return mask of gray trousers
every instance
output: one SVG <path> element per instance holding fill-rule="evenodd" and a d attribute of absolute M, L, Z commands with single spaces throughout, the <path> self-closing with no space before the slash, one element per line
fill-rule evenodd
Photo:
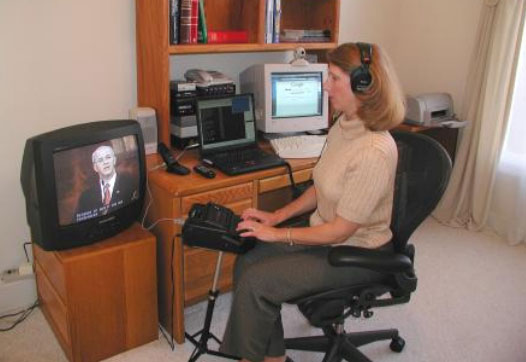
<path fill-rule="evenodd" d="M 290 246 L 286 244 L 259 242 L 254 249 L 238 257 L 235 265 L 233 298 L 230 315 L 226 327 L 220 351 L 256 362 L 262 361 L 265 356 L 274 357 L 285 355 L 284 336 L 280 313 L 282 304 L 292 299 L 327 290 L 357 283 L 372 282 L 381 278 L 380 274 L 359 268 L 351 267 L 336 267 L 329 265 L 327 257 L 330 247 L 322 246 Z"/>

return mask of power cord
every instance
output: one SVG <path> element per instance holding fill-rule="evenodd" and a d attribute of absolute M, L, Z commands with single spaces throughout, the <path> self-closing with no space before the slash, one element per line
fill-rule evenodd
<path fill-rule="evenodd" d="M 27 245 L 31 245 L 33 243 L 31 242 L 25 242 L 23 245 L 24 252 L 26 257 L 27 262 L 29 263 L 30 261 L 28 253 L 26 247 Z"/>
<path fill-rule="evenodd" d="M 12 325 L 6 328 L 0 328 L 0 332 L 5 332 L 9 331 L 13 329 L 19 324 L 24 321 L 39 304 L 38 300 L 36 300 L 31 306 L 24 310 L 14 313 L 8 314 L 1 316 L 0 315 L 0 319 L 2 319 L 10 317 L 19 316 L 19 318 L 18 319 L 14 321 Z"/>
<path fill-rule="evenodd" d="M 196 148 L 200 146 L 200 143 L 194 143 L 192 144 L 187 146 L 182 150 L 180 154 L 177 155 L 175 159 L 177 161 L 182 157 L 185 152 L 185 151 Z"/>
<path fill-rule="evenodd" d="M 174 278 L 174 269 L 173 262 L 174 258 L 175 238 L 181 236 L 181 234 L 174 234 L 172 239 L 171 252 L 171 282 L 172 286 L 171 303 L 170 330 L 171 328 L 171 339 L 169 339 L 161 325 L 158 326 L 160 330 L 169 345 L 173 351 L 175 347 L 173 336 L 174 331 L 173 330 L 174 322 L 173 318 L 174 312 L 175 287 Z"/>

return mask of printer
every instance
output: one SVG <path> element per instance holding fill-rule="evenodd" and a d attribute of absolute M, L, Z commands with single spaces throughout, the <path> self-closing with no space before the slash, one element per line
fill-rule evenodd
<path fill-rule="evenodd" d="M 425 126 L 437 125 L 443 122 L 450 121 L 454 119 L 453 103 L 452 98 L 449 93 L 428 93 L 415 96 L 408 96 L 406 100 L 406 118 L 405 122 L 408 123 Z"/>

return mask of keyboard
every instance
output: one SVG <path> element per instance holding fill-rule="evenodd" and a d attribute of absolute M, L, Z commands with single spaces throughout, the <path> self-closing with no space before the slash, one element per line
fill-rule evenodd
<path fill-rule="evenodd" d="M 229 164 L 237 163 L 247 161 L 258 161 L 262 159 L 266 158 L 270 155 L 258 148 L 251 148 L 253 149 L 232 150 L 227 153 L 222 153 L 215 156 L 216 162 L 218 159 L 222 162 Z"/>
<path fill-rule="evenodd" d="M 294 135 L 296 136 L 283 137 L 270 140 L 270 143 L 276 153 L 283 158 L 305 158 L 318 157 L 321 153 L 326 141 L 326 135 Z"/>
<path fill-rule="evenodd" d="M 227 208 L 213 203 L 208 203 L 205 205 L 196 203 L 192 205 L 182 229 L 182 239 L 185 244 L 189 246 L 195 246 L 215 250 L 230 252 L 239 254 L 244 253 L 249 250 L 255 245 L 256 239 L 252 238 L 241 237 L 237 230 L 237 225 L 240 221 L 240 217 Z"/>
<path fill-rule="evenodd" d="M 205 205 L 204 215 L 203 218 L 210 224 L 223 229 L 230 232 L 235 232 L 237 225 L 240 221 L 240 218 L 231 211 L 231 210 L 212 203 L 209 203 Z"/>

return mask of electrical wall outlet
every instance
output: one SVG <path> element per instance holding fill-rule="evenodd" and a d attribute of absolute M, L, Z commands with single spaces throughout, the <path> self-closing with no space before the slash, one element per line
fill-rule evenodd
<path fill-rule="evenodd" d="M 0 279 L 5 283 L 7 283 L 23 279 L 32 278 L 33 276 L 33 269 L 31 263 L 23 263 L 17 268 L 10 269 L 6 270 L 0 275 Z"/>

